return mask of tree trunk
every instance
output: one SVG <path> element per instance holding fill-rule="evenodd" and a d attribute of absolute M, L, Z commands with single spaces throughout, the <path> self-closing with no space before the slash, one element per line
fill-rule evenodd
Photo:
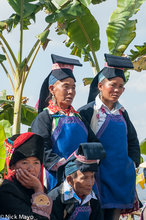
<path fill-rule="evenodd" d="M 16 90 L 15 88 L 14 100 L 15 100 L 14 104 L 14 108 L 13 123 L 13 135 L 19 133 L 20 133 L 20 129 L 21 117 L 21 107 L 22 93 L 23 89 L 22 82 Z"/>

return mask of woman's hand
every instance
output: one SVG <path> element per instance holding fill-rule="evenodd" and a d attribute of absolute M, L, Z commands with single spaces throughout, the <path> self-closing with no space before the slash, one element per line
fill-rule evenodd
<path fill-rule="evenodd" d="M 28 189 L 32 189 L 36 192 L 43 192 L 43 188 L 41 183 L 39 179 L 35 176 L 31 174 L 31 173 L 26 170 L 22 170 L 21 168 L 17 169 L 16 170 L 16 178 L 22 185 Z"/>

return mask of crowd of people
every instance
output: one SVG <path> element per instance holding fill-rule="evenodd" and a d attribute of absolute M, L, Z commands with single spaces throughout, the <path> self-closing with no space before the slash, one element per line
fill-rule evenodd
<path fill-rule="evenodd" d="M 86 105 L 77 110 L 73 108 L 72 103 L 76 92 L 75 77 L 73 73 L 74 66 L 83 66 L 78 60 L 51 54 L 53 63 L 51 72 L 44 81 L 41 88 L 38 107 L 38 115 L 33 122 L 31 128 L 31 132 L 13 135 L 5 140 L 6 156 L 6 167 L 7 173 L 0 188 L 0 217 L 10 219 L 39 219 L 62 220 L 119 220 L 121 214 L 126 214 L 138 210 L 140 202 L 136 190 L 136 173 L 135 168 L 139 166 L 140 162 L 140 149 L 136 131 L 125 108 L 118 100 L 124 91 L 124 86 L 126 82 L 124 70 L 134 68 L 129 58 L 116 56 L 105 54 L 105 66 L 94 78 L 90 86 L 88 101 Z M 141 219 L 145 219 L 145 209 L 143 208 Z"/>

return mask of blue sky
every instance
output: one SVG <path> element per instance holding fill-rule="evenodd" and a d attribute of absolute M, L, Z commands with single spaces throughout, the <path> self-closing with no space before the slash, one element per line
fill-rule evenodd
<path fill-rule="evenodd" d="M 70 49 L 65 47 L 63 43 L 65 36 L 58 36 L 55 32 L 55 24 L 50 33 L 49 37 L 51 40 L 46 50 L 44 52 L 41 48 L 29 75 L 24 89 L 23 96 L 29 97 L 28 105 L 34 106 L 38 99 L 41 85 L 46 76 L 48 75 L 51 69 L 52 64 L 50 54 L 52 53 L 68 57 L 78 58 L 70 55 Z M 139 140 L 142 141 L 146 136 L 146 71 L 139 72 L 131 71 L 130 79 L 126 86 L 125 92 L 123 94 L 120 99 L 121 104 L 126 108 L 133 123 L 137 131 Z M 96 53 L 99 63 L 101 69 L 104 65 L 104 53 L 108 53 L 108 48 L 106 36 L 106 27 L 109 20 L 110 16 L 116 7 L 116 1 L 110 0 L 104 2 L 99 5 L 90 6 L 91 12 L 95 17 L 99 24 L 100 28 L 100 33 L 101 45 L 100 50 Z M 83 63 L 83 59 L 79 59 L 83 66 L 84 67 L 75 67 L 74 72 L 77 81 L 76 86 L 77 90 L 76 96 L 74 100 L 73 105 L 76 109 L 86 104 L 89 90 L 89 86 L 84 87 L 82 80 L 82 78 L 87 77 L 93 77 L 92 69 L 88 63 Z M 145 42 L 146 32 L 145 22 L 146 20 L 146 2 L 144 2 L 139 11 L 133 18 L 137 19 L 136 32 L 136 37 L 125 52 L 129 54 L 130 49 L 135 49 L 133 45 L 141 45 Z M 39 13 L 36 20 L 36 24 L 30 25 L 30 31 L 25 31 L 24 38 L 24 50 L 23 57 L 25 57 L 28 53 L 36 40 L 35 36 L 42 32 L 46 25 L 44 21 L 43 13 Z M 19 28 L 17 28 L 13 32 L 8 34 L 7 34 L 5 30 L 5 36 L 7 40 L 12 47 L 15 52 L 16 58 L 18 52 L 19 32 Z M 12 10 L 9 6 L 6 0 L 0 0 L 0 20 L 6 19 L 12 14 Z M 9 81 L 0 66 L 0 91 L 6 89 L 8 94 L 12 94 L 12 92 Z"/>

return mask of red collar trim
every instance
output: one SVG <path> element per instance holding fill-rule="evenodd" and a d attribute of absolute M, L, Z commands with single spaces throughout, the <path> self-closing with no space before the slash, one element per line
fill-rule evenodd
<path fill-rule="evenodd" d="M 52 111 L 51 112 L 55 113 L 54 114 L 60 111 L 61 111 L 68 115 L 68 117 L 70 113 L 74 113 L 79 114 L 79 112 L 75 111 L 73 107 L 70 105 L 71 106 L 67 109 L 62 109 L 56 105 L 54 105 L 52 100 L 50 100 L 49 103 L 48 109 Z"/>

